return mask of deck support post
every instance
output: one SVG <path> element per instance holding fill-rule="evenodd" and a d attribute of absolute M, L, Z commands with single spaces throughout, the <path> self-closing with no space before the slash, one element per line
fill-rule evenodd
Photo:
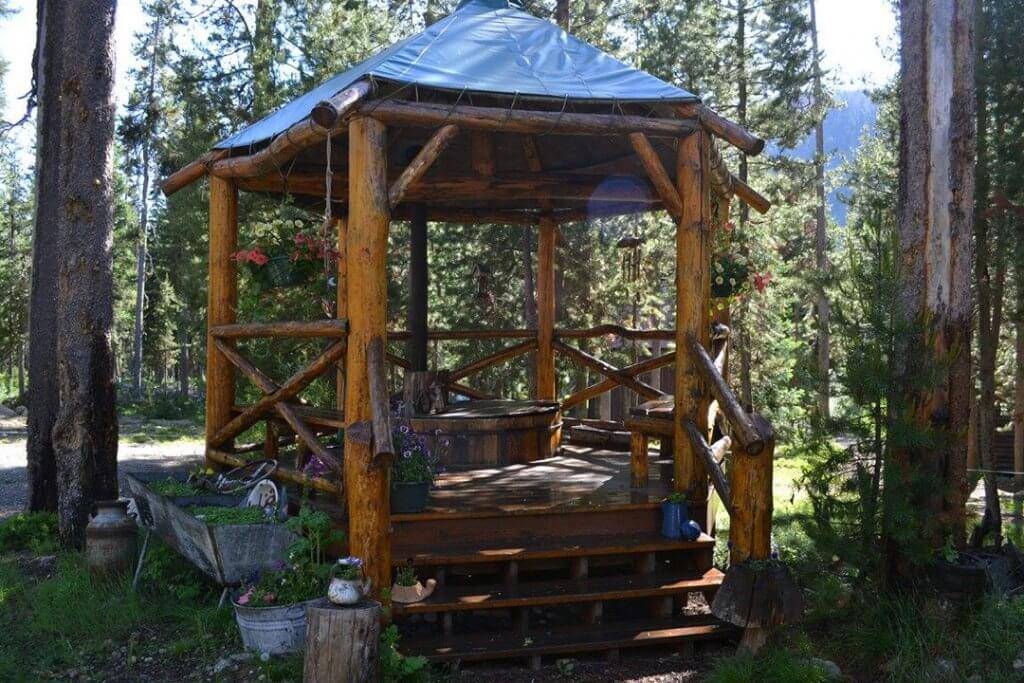
<path fill-rule="evenodd" d="M 677 164 L 677 185 L 682 204 L 681 219 L 678 224 L 676 242 L 676 276 L 677 298 L 676 331 L 677 364 L 674 397 L 674 489 L 686 493 L 691 503 L 700 505 L 707 501 L 707 474 L 703 463 L 694 449 L 686 433 L 685 423 L 692 420 L 704 434 L 707 430 L 708 394 L 691 354 L 684 353 L 690 334 L 706 347 L 710 340 L 709 312 L 710 302 L 710 254 L 708 229 L 709 207 L 709 185 L 704 172 L 709 151 L 707 136 L 703 131 L 697 131 L 679 141 Z"/>
<path fill-rule="evenodd" d="M 390 587 L 391 562 L 390 551 L 389 469 L 375 460 L 371 440 L 364 437 L 372 420 L 368 365 L 369 348 L 374 339 L 386 339 L 386 309 L 387 301 L 386 258 L 390 217 L 384 124 L 370 117 L 357 117 L 349 124 L 349 211 L 347 231 L 347 301 L 360 303 L 348 309 L 350 327 L 346 359 L 345 438 L 344 478 L 349 520 L 349 552 L 363 560 L 365 572 L 376 594 Z"/>
<path fill-rule="evenodd" d="M 553 219 L 546 217 L 541 219 L 539 229 L 537 288 L 538 349 L 536 355 L 537 369 L 537 379 L 536 398 L 540 400 L 556 400 L 556 383 L 554 346 L 554 329 L 556 305 L 555 298 L 555 250 L 557 235 L 557 225 Z"/>
<path fill-rule="evenodd" d="M 238 209 L 238 191 L 233 181 L 211 176 L 209 202 L 209 270 L 207 332 L 207 358 L 206 431 L 207 437 L 215 434 L 231 420 L 235 394 L 233 365 L 217 348 L 210 330 L 220 325 L 229 324 L 236 322 L 237 294 L 237 277 L 235 263 L 231 257 L 237 249 Z M 232 443 L 222 445 L 229 451 L 232 447 Z"/>

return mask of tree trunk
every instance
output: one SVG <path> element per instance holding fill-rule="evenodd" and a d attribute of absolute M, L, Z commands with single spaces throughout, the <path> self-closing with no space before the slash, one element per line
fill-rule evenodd
<path fill-rule="evenodd" d="M 1014 472 L 1019 473 L 1024 471 L 1024 274 L 1019 263 L 1014 273 L 1015 279 L 1017 304 L 1015 326 L 1015 354 L 1013 436 Z M 1015 474 L 1016 491 L 1019 496 L 1024 478 L 1021 474 Z"/>
<path fill-rule="evenodd" d="M 190 340 L 187 332 L 182 331 L 180 339 L 179 362 L 179 396 L 185 399 L 189 398 L 189 392 L 190 388 L 189 383 L 191 372 L 191 357 Z"/>
<path fill-rule="evenodd" d="M 913 511 L 917 537 L 936 550 L 949 539 L 961 546 L 964 541 L 966 486 L 966 436 L 968 429 L 971 377 L 971 231 L 974 188 L 974 105 L 973 0 L 901 0 L 901 133 L 898 206 L 901 290 L 898 305 L 901 317 L 914 326 L 898 340 L 899 417 L 914 431 L 933 437 L 905 439 L 894 445 L 891 470 L 883 490 L 886 496 L 900 496 Z M 888 577 L 897 581 L 915 578 L 913 560 L 897 539 L 909 533 L 904 519 L 899 530 L 886 528 L 886 565 Z"/>
<path fill-rule="evenodd" d="M 60 199 L 60 173 L 63 149 L 60 132 L 62 101 L 60 90 L 64 53 L 61 49 L 67 10 L 64 4 L 39 3 L 35 73 L 38 95 L 35 206 L 29 311 L 27 454 L 28 510 L 57 510 L 57 484 L 56 463 L 52 440 L 52 430 L 59 406 L 59 396 L 56 363 L 57 335 L 57 276 L 60 259 L 57 240 Z"/>
<path fill-rule="evenodd" d="M 412 206 L 413 216 L 410 222 L 409 295 L 407 314 L 407 328 L 410 334 L 407 349 L 407 357 L 413 371 L 428 371 L 428 301 L 429 283 L 428 260 L 428 231 L 426 207 L 420 203 Z"/>
<path fill-rule="evenodd" d="M 746 71 L 746 27 L 747 13 L 746 0 L 738 0 L 736 7 L 736 29 L 734 41 L 737 58 L 737 123 L 745 130 L 748 125 L 748 77 Z M 741 400 L 748 411 L 752 409 L 752 400 L 751 336 L 748 332 L 749 318 L 749 304 L 746 299 L 740 308 L 737 317 L 739 340 Z M 746 184 L 749 179 L 749 172 L 746 154 L 740 154 L 738 164 L 738 177 Z M 742 232 L 749 220 L 749 206 L 744 202 L 740 202 L 740 216 L 739 227 Z"/>
<path fill-rule="evenodd" d="M 276 0 L 257 0 L 252 42 L 253 102 L 252 112 L 254 120 L 259 118 L 273 109 L 276 96 L 276 85 L 273 69 L 277 52 L 276 24 L 280 14 L 282 4 Z"/>
<path fill-rule="evenodd" d="M 113 140 L 115 107 L 113 96 L 114 56 L 113 33 L 116 2 L 112 0 L 84 0 L 69 4 L 63 31 L 55 36 L 64 55 L 60 76 L 49 84 L 60 87 L 62 102 L 59 126 L 41 133 L 62 137 L 59 182 L 58 244 L 61 256 L 58 279 L 57 354 L 61 405 L 53 428 L 53 443 L 58 465 L 58 507 L 61 541 L 68 547 L 82 546 L 85 526 L 94 501 L 117 497 L 117 426 L 111 343 L 113 279 L 112 239 L 113 235 Z"/>
<path fill-rule="evenodd" d="M 830 396 L 830 305 L 825 289 L 828 267 L 827 253 L 828 243 L 826 211 L 825 178 L 824 123 L 827 111 L 824 100 L 816 18 L 816 0 L 809 0 L 814 70 L 814 95 L 817 117 L 815 128 L 815 172 L 816 210 L 815 253 L 818 281 L 816 297 L 817 329 L 818 413 L 820 418 L 827 420 L 830 416 L 829 400 Z"/>
<path fill-rule="evenodd" d="M 376 602 L 364 602 L 350 607 L 328 605 L 308 607 L 307 614 L 308 622 L 305 645 L 305 660 L 303 682 L 308 683 L 368 683 L 379 680 L 377 669 L 381 622 L 381 605 Z"/>

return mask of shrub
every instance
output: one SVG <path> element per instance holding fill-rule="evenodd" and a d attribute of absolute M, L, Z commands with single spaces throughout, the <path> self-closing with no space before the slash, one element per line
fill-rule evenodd
<path fill-rule="evenodd" d="M 9 519 L 0 523 L 0 551 L 7 552 L 25 550 L 38 554 L 53 553 L 57 548 L 58 544 L 57 539 L 58 523 L 56 515 L 50 512 L 35 512 L 33 513 L 20 513 Z"/>

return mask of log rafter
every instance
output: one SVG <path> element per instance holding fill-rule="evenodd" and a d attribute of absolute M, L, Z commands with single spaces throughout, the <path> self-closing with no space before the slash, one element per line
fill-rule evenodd
<path fill-rule="evenodd" d="M 430 168 L 444 150 L 458 133 L 458 126 L 448 124 L 438 129 L 398 177 L 391 185 L 389 191 L 389 201 L 392 211 L 400 204 L 409 188 L 418 182 Z"/>

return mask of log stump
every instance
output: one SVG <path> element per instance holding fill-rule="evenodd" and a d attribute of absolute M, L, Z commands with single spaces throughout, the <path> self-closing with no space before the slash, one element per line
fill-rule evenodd
<path fill-rule="evenodd" d="M 356 605 L 342 606 L 325 603 L 308 608 L 303 682 L 308 683 L 371 683 L 377 680 L 379 638 L 382 608 L 380 603 L 375 601 L 364 601 Z"/>

